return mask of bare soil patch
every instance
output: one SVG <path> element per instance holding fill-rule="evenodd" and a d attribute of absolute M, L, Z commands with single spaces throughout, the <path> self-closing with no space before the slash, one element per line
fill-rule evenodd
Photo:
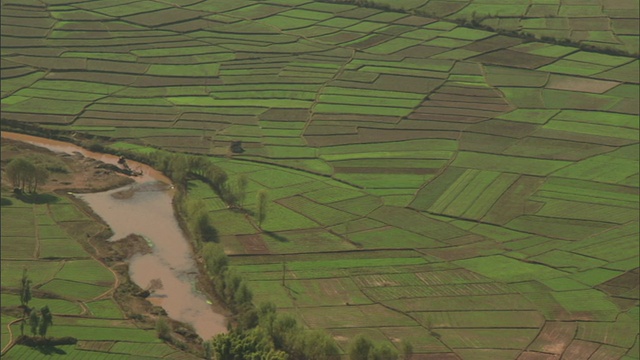
<path fill-rule="evenodd" d="M 557 60 L 554 58 L 535 55 L 509 50 L 499 50 L 497 51 L 471 58 L 468 60 L 489 64 L 500 65 L 533 69 L 549 64 Z"/>
<path fill-rule="evenodd" d="M 249 254 L 271 254 L 266 244 L 259 233 L 254 235 L 236 235 L 237 241 L 241 243 L 245 250 Z"/>
<path fill-rule="evenodd" d="M 595 93 L 601 94 L 621 84 L 619 82 L 611 81 L 599 80 L 565 76 L 552 74 L 551 75 L 547 88 L 582 92 Z"/>
<path fill-rule="evenodd" d="M 38 188 L 40 192 L 59 191 L 92 192 L 104 191 L 133 183 L 133 179 L 100 167 L 103 163 L 97 160 L 85 157 L 80 154 L 71 155 L 55 153 L 47 149 L 9 139 L 2 138 L 2 146 L 1 159 L 3 164 L 20 155 L 29 154 L 28 157 L 41 161 L 50 165 L 55 163 L 57 171 L 50 171 L 49 181 Z"/>
<path fill-rule="evenodd" d="M 493 50 L 504 49 L 518 45 L 523 42 L 522 40 L 515 38 L 501 35 L 497 35 L 486 39 L 474 42 L 461 48 L 461 49 L 473 51 L 484 52 L 495 51 Z"/>

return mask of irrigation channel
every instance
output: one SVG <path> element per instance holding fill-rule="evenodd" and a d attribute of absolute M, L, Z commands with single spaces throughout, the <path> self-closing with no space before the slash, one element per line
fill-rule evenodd
<path fill-rule="evenodd" d="M 163 286 L 146 299 L 163 308 L 172 319 L 191 324 L 199 335 L 206 341 L 215 335 L 226 331 L 226 320 L 224 316 L 215 312 L 204 295 L 198 292 L 194 286 L 197 273 L 197 269 L 191 248 L 177 221 L 172 204 L 174 191 L 169 179 L 161 173 L 147 165 L 128 160 L 129 166 L 133 169 L 142 171 L 143 175 L 133 177 L 135 183 L 119 188 L 99 193 L 74 194 L 85 202 L 111 227 L 114 234 L 109 240 L 117 240 L 132 234 L 142 235 L 152 246 L 152 253 L 134 256 L 129 261 L 131 279 L 142 288 L 146 288 L 152 280 L 159 279 Z M 72 154 L 77 153 L 111 164 L 117 165 L 119 158 L 114 155 L 92 152 L 69 143 L 14 133 L 2 132 L 2 137 L 25 142 L 57 152 Z"/>

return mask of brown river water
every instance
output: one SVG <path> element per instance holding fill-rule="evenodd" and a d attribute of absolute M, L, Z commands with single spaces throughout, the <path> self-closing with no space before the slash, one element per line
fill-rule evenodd
<path fill-rule="evenodd" d="M 153 303 L 162 307 L 172 319 L 191 324 L 199 335 L 206 340 L 219 333 L 226 332 L 226 320 L 224 316 L 215 312 L 205 296 L 197 291 L 194 286 L 197 273 L 197 269 L 189 241 L 184 235 L 176 219 L 172 205 L 174 190 L 169 179 L 155 169 L 143 164 L 128 160 L 126 161 L 133 170 L 141 170 L 144 175 L 132 178 L 137 182 L 121 188 L 98 193 L 80 194 L 74 195 L 87 203 L 111 228 L 114 234 L 110 240 L 118 240 L 130 234 L 141 235 L 153 244 L 151 253 L 132 257 L 129 261 L 131 279 L 142 288 L 147 288 L 152 280 L 159 279 L 163 286 L 154 292 L 148 299 Z M 118 157 L 110 154 L 95 153 L 69 143 L 14 133 L 2 132 L 2 137 L 22 141 L 58 152 L 70 153 L 78 152 L 84 155 L 111 164 L 117 164 Z M 123 193 L 127 196 L 117 196 Z"/>

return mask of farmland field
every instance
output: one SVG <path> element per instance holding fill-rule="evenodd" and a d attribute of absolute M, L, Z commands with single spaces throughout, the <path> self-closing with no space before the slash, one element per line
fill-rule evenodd
<path fill-rule="evenodd" d="M 353 1 L 275 0 L 92 1 L 2 1 L 2 129 L 36 126 L 41 130 L 95 136 L 112 150 L 149 154 L 161 150 L 200 155 L 226 171 L 230 180 L 247 179 L 244 213 L 228 209 L 218 195 L 199 179 L 189 179 L 189 199 L 201 199 L 234 270 L 247 281 L 256 302 L 271 301 L 309 329 L 320 329 L 333 336 L 346 358 L 351 340 L 359 334 L 401 350 L 401 340 L 411 341 L 418 359 L 638 359 L 640 230 L 638 2 L 606 0 L 538 1 L 465 0 L 373 0 L 361 7 Z M 104 297 L 115 280 L 59 225 L 84 216 L 70 203 L 61 200 L 48 206 L 19 202 L 2 193 L 2 287 L 15 287 L 26 264 L 35 285 L 58 297 L 55 312 L 73 315 L 89 311 L 94 319 L 81 342 L 65 352 L 103 351 L 104 356 L 173 356 L 169 348 L 143 332 L 116 325 L 110 337 L 106 319 L 122 319 L 123 314 Z M 256 223 L 257 196 L 263 188 L 268 194 L 266 218 Z M 80 324 L 60 324 L 60 334 L 74 334 Z M 32 355 L 17 346 L 9 354 L 21 359 Z M 3 347 L 11 317 L 3 313 Z M 3 292 L 3 302 L 14 303 L 19 299 Z M 239 141 L 243 151 L 230 151 Z"/>
<path fill-rule="evenodd" d="M 61 236 L 57 239 L 59 251 L 55 253 L 57 261 L 52 261 L 46 258 L 53 255 L 41 245 L 51 240 L 35 235 L 35 243 L 25 243 L 25 238 L 2 236 L 3 252 L 2 262 L 3 284 L 2 304 L 4 310 L 20 305 L 20 297 L 11 289 L 17 289 L 23 268 L 28 269 L 29 279 L 33 282 L 34 296 L 30 304 L 35 308 L 49 306 L 53 313 L 55 326 L 49 334 L 57 337 L 72 336 L 80 341 L 74 346 L 60 346 L 55 351 L 80 358 L 99 356 L 106 359 L 122 358 L 123 354 L 134 354 L 140 346 L 148 346 L 144 359 L 171 358 L 176 355 L 185 356 L 180 352 L 160 342 L 153 330 L 142 330 L 129 321 L 115 321 L 123 318 L 122 312 L 108 294 L 115 281 L 114 275 L 82 249 L 77 241 L 65 231 L 65 222 L 87 222 L 92 221 L 80 213 L 73 217 L 67 217 L 63 220 L 48 220 Z M 23 219 L 30 223 L 24 230 L 39 231 L 38 223 L 47 217 L 37 216 L 44 208 L 44 214 L 50 213 L 55 216 L 65 214 L 65 210 L 54 209 L 68 207 L 67 214 L 75 207 L 63 198 L 58 198 L 55 206 L 26 203 L 12 197 L 9 205 L 2 205 L 2 220 L 7 228 L 14 228 L 16 220 L 12 214 L 26 209 Z M 15 346 L 5 354 L 8 358 L 23 359 L 47 358 L 51 356 L 34 348 Z M 12 325 L 12 336 L 6 325 L 20 318 L 15 316 L 6 316 L 2 314 L 3 329 L 2 336 L 2 351 L 13 336 L 14 341 L 21 331 L 19 325 Z M 13 250 L 28 245 L 32 251 L 21 256 Z M 108 347 L 96 347 L 98 343 L 110 342 Z M 2 192 L 3 201 L 9 198 L 9 193 Z M 35 250 L 38 245 L 41 252 L 39 256 Z M 80 250 L 68 251 L 78 245 Z M 84 259 L 78 259 L 79 254 Z"/>

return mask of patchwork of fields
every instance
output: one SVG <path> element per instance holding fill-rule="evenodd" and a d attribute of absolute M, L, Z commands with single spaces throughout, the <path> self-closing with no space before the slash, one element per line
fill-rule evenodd
<path fill-rule="evenodd" d="M 246 216 L 229 210 L 205 184 L 190 182 L 190 196 L 205 200 L 233 268 L 249 280 L 257 302 L 267 299 L 311 328 L 326 329 L 346 351 L 350 339 L 361 333 L 378 342 L 411 341 L 418 359 L 560 359 L 638 359 L 639 276 L 639 60 L 517 38 L 457 25 L 445 19 L 490 13 L 501 16 L 484 19 L 492 26 L 507 30 L 522 27 L 525 31 L 637 52 L 637 1 L 514 1 L 508 6 L 498 1 L 400 1 L 404 6 L 448 17 L 439 19 L 344 4 L 332 4 L 308 0 L 199 0 L 161 1 L 2 0 L 2 119 L 110 137 L 117 141 L 113 147 L 146 150 L 150 147 L 207 155 L 233 177 L 243 174 L 250 180 L 244 207 L 254 210 L 257 191 L 267 188 L 271 200 L 262 232 Z M 55 226 L 38 232 L 39 253 L 35 252 L 34 226 L 42 209 L 17 204 L 3 211 L 25 223 L 26 233 L 2 233 L 3 281 L 18 281 L 24 261 L 76 250 L 56 246 Z M 77 288 L 78 299 L 90 301 L 106 289 L 96 285 L 68 284 L 61 263 L 48 261 L 37 282 L 52 281 L 51 289 Z M 241 140 L 244 153 L 229 155 L 229 144 Z M 88 266 L 88 259 L 76 259 L 63 265 Z M 609 28 L 593 28 L 603 19 L 609 19 Z"/>

